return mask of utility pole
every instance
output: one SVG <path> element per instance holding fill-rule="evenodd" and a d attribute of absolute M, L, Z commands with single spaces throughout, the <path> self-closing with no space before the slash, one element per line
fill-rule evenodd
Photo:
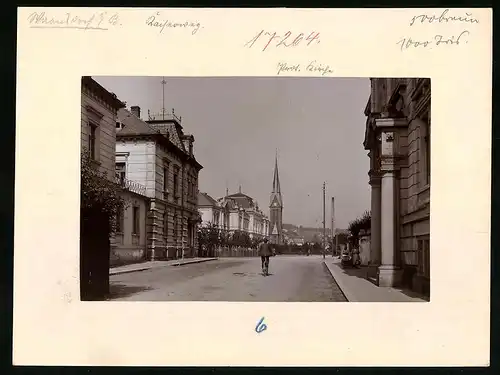
<path fill-rule="evenodd" d="M 334 256 L 337 249 L 335 245 L 336 241 L 335 228 L 335 199 L 336 198 L 332 197 L 332 212 L 331 223 L 332 243 L 332 257 Z"/>
<path fill-rule="evenodd" d="M 325 200 L 326 188 L 326 182 L 324 182 L 323 185 L 323 259 L 325 259 L 326 251 L 326 204 Z"/>

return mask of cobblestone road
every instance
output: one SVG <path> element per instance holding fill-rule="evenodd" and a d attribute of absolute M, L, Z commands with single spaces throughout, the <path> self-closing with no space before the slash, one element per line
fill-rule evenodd
<path fill-rule="evenodd" d="M 170 266 L 144 271 L 111 276 L 110 283 L 111 300 L 146 301 L 243 301 L 266 302 L 346 302 L 345 298 L 323 263 L 322 257 L 288 256 L 276 256 L 271 259 L 269 270 L 271 275 L 264 277 L 261 273 L 260 258 L 222 258 L 218 260 L 179 267 Z"/>

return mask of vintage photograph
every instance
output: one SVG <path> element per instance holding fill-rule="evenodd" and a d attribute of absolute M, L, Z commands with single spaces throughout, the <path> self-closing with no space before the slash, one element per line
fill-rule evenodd
<path fill-rule="evenodd" d="M 425 78 L 182 77 L 84 76 L 81 81 L 81 197 L 80 220 L 80 300 L 95 301 L 230 301 L 267 302 L 426 302 L 430 300 L 431 79 Z"/>

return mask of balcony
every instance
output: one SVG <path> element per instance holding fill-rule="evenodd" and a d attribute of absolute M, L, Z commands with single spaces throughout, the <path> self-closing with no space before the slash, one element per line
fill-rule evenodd
<path fill-rule="evenodd" d="M 182 120 L 182 116 L 178 116 L 174 114 L 174 110 L 173 108 L 170 112 L 166 111 L 152 112 L 148 111 L 148 121 L 172 121 L 172 120 L 177 122 L 180 124 Z"/>
<path fill-rule="evenodd" d="M 146 187 L 136 182 L 128 180 L 129 179 L 124 178 L 121 176 L 117 175 L 116 178 L 116 183 L 126 190 L 127 190 L 140 195 L 146 196 Z"/>

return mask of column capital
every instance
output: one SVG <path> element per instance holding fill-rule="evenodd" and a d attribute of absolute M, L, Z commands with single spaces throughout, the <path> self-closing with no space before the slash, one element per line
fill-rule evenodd
<path fill-rule="evenodd" d="M 369 183 L 372 187 L 375 186 L 379 186 L 381 182 L 381 177 L 382 177 L 380 172 L 372 170 L 370 170 L 368 174 L 370 179 L 369 182 Z"/>
<path fill-rule="evenodd" d="M 394 173 L 395 173 L 401 169 L 402 163 L 405 159 L 406 158 L 402 155 L 397 154 L 393 155 L 385 155 L 381 156 L 380 166 L 380 170 L 382 175 L 389 172 Z"/>

